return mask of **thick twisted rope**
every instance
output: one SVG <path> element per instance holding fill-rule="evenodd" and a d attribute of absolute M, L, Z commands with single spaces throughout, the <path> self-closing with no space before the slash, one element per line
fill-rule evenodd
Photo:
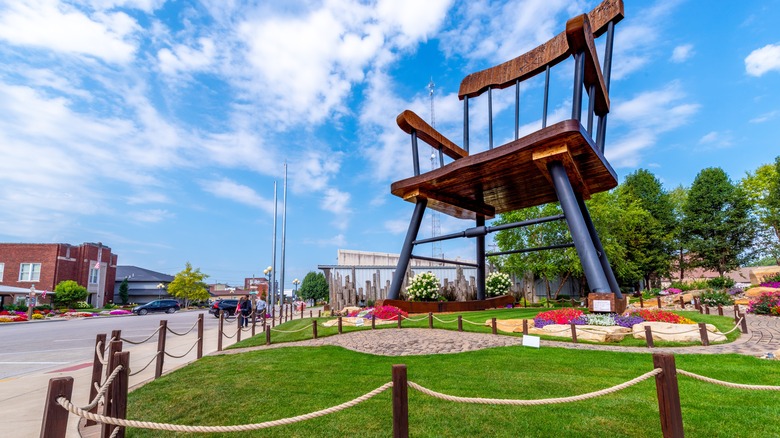
<path fill-rule="evenodd" d="M 158 351 L 153 355 L 151 359 L 144 367 L 137 371 L 129 373 L 129 376 L 134 376 L 141 373 L 142 372 L 152 364 L 156 359 L 159 356 L 160 352 Z"/>
<path fill-rule="evenodd" d="M 695 374 L 681 369 L 677 369 L 677 373 L 679 374 L 709 383 L 737 389 L 759 390 L 780 391 L 780 386 L 758 385 L 738 384 L 719 380 Z"/>
<path fill-rule="evenodd" d="M 466 323 L 479 326 L 483 326 L 485 324 L 483 323 L 477 323 L 464 319 L 461 320 Z"/>
<path fill-rule="evenodd" d="M 109 376 L 106 380 L 103 386 L 97 388 L 97 393 L 94 399 L 87 405 L 81 408 L 82 409 L 88 411 L 94 408 L 104 396 L 108 388 L 113 381 L 121 370 L 123 369 L 123 365 L 118 365 Z"/>
<path fill-rule="evenodd" d="M 142 341 L 131 341 L 125 338 L 121 338 L 119 339 L 123 341 L 134 345 L 142 344 L 148 341 L 158 333 L 160 329 L 160 327 L 158 327 L 151 335 Z"/>
<path fill-rule="evenodd" d="M 171 354 L 167 352 L 164 352 L 165 355 L 172 358 L 181 358 L 185 356 L 191 352 L 196 345 L 198 345 L 200 338 L 195 341 L 195 342 L 185 353 L 179 356 Z"/>
<path fill-rule="evenodd" d="M 418 318 L 410 318 L 407 316 L 400 315 L 398 316 L 408 321 L 416 322 L 418 321 L 422 321 L 427 319 L 427 316 Z"/>
<path fill-rule="evenodd" d="M 118 426 L 113 429 L 111 434 L 109 438 L 114 438 L 117 436 L 121 429 L 122 428 Z"/>
<path fill-rule="evenodd" d="M 615 386 L 597 391 L 569 397 L 528 400 L 500 399 L 469 397 L 463 397 L 453 396 L 433 391 L 411 381 L 407 382 L 410 387 L 430 396 L 444 400 L 462 403 L 507 405 L 530 406 L 567 403 L 581 401 L 613 393 L 627 388 L 662 373 L 662 368 L 657 368 L 631 380 Z"/>
<path fill-rule="evenodd" d="M 722 334 L 726 335 L 740 328 L 741 323 L 744 318 L 745 317 L 741 317 L 734 327 L 728 331 Z"/>
<path fill-rule="evenodd" d="M 100 423 L 128 427 L 179 432 L 198 432 L 202 433 L 223 432 L 241 432 L 262 429 L 282 425 L 286 425 L 319 417 L 346 409 L 354 406 L 379 394 L 393 386 L 392 382 L 388 382 L 374 390 L 350 401 L 318 411 L 293 417 L 259 423 L 227 426 L 205 426 L 183 425 L 130 420 L 105 416 L 88 412 L 73 405 L 69 400 L 64 397 L 57 398 L 57 403 L 64 408 L 75 415 Z"/>
<path fill-rule="evenodd" d="M 227 335 L 223 329 L 222 333 L 225 337 L 229 339 L 232 338 L 236 337 L 238 330 L 232 335 Z"/>
<path fill-rule="evenodd" d="M 449 320 L 451 321 L 443 320 L 441 319 L 434 315 L 433 314 L 433 318 L 438 321 L 445 324 L 457 322 L 457 319 Z"/>
<path fill-rule="evenodd" d="M 300 332 L 306 330 L 311 330 L 311 327 L 309 326 L 305 326 L 301 328 L 300 329 L 288 331 L 286 330 L 281 330 L 274 328 L 270 328 L 271 331 L 282 333 L 293 333 Z"/>
<path fill-rule="evenodd" d="M 95 349 L 96 357 L 97 357 L 99 362 L 103 365 L 107 365 L 108 360 L 106 356 L 104 356 L 108 354 L 108 351 L 101 353 L 102 341 L 100 341 L 96 343 Z"/>
<path fill-rule="evenodd" d="M 197 320 L 186 332 L 182 333 L 178 333 L 166 326 L 167 331 L 177 336 L 183 336 L 189 333 L 197 326 L 198 322 Z"/>

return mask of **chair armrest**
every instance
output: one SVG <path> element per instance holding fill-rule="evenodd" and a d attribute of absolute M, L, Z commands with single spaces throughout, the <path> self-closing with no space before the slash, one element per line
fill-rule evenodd
<path fill-rule="evenodd" d="M 584 14 L 567 21 L 566 28 L 566 37 L 568 41 L 570 53 L 575 54 L 582 51 L 585 56 L 584 82 L 587 90 L 591 86 L 595 86 L 595 96 L 590 96 L 591 99 L 595 99 L 595 113 L 598 115 L 603 115 L 609 112 L 609 99 L 608 94 L 601 70 L 589 19 L 587 15 Z"/>
<path fill-rule="evenodd" d="M 444 154 L 456 160 L 468 156 L 468 152 L 463 149 L 448 139 L 443 135 L 437 131 L 426 122 L 413 112 L 409 110 L 406 110 L 397 116 L 396 120 L 399 127 L 405 132 L 411 134 L 415 131 L 418 138 L 431 146 L 435 149 L 441 149 Z"/>

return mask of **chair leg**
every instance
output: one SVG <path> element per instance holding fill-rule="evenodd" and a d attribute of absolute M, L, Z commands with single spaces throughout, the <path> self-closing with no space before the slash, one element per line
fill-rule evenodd
<path fill-rule="evenodd" d="M 477 271 L 476 276 L 477 300 L 483 300 L 486 298 L 485 293 L 485 280 L 486 282 L 485 273 L 486 264 L 485 247 L 485 235 L 476 236 L 476 251 Z M 476 227 L 483 227 L 485 224 L 485 217 L 481 215 L 477 215 L 476 222 Z"/>
<path fill-rule="evenodd" d="M 556 194 L 560 202 L 563 211 L 587 280 L 591 291 L 605 293 L 610 292 L 610 287 L 595 248 L 581 211 L 577 203 L 577 199 L 562 163 L 558 161 L 548 163 L 548 167 Z"/>
<path fill-rule="evenodd" d="M 593 224 L 586 205 L 581 196 L 577 196 L 577 201 L 584 220 L 595 248 L 598 254 L 601 265 L 604 271 L 611 290 L 617 299 L 622 299 L 622 295 L 620 288 L 603 247 Z"/>
<path fill-rule="evenodd" d="M 417 237 L 419 230 L 427 204 L 427 199 L 423 198 L 417 200 L 404 243 L 402 248 L 397 266 L 395 270 L 390 288 L 388 292 L 387 299 L 399 299 L 401 289 L 408 266 L 410 261 L 413 248 L 413 242 Z"/>

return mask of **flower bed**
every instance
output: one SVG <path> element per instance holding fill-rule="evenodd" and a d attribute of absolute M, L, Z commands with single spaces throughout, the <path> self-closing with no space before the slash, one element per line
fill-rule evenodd
<path fill-rule="evenodd" d="M 0 323 L 11 322 L 19 322 L 28 321 L 27 315 L 25 312 L 15 311 L 7 311 L 3 310 L 5 311 L 0 311 Z"/>
<path fill-rule="evenodd" d="M 642 317 L 643 321 L 654 322 L 663 322 L 677 324 L 695 324 L 695 322 L 687 318 L 674 313 L 656 309 L 634 309 L 629 312 L 629 315 Z"/>
<path fill-rule="evenodd" d="M 608 314 L 585 314 L 581 311 L 576 309 L 559 309 L 539 313 L 534 319 L 534 326 L 540 328 L 552 324 L 567 324 L 586 325 L 609 326 L 619 326 L 629 328 L 636 324 L 644 322 L 662 322 L 678 324 L 695 324 L 695 322 L 677 314 L 660 310 L 642 309 L 633 310 L 626 315 L 621 315 L 612 313 Z"/>
<path fill-rule="evenodd" d="M 747 312 L 755 314 L 773 315 L 780 316 L 780 292 L 763 292 L 756 298 L 750 301 Z M 780 285 L 780 283 L 767 283 L 770 284 L 776 284 Z M 774 286 L 766 286 L 770 288 Z"/>
<path fill-rule="evenodd" d="M 380 306 L 357 311 L 350 312 L 347 316 L 352 317 L 357 317 L 369 319 L 397 320 L 401 314 L 404 318 L 408 317 L 408 313 L 394 306 Z"/>
<path fill-rule="evenodd" d="M 109 312 L 107 313 L 110 315 L 123 315 L 132 314 L 132 311 L 120 309 L 116 309 Z"/>

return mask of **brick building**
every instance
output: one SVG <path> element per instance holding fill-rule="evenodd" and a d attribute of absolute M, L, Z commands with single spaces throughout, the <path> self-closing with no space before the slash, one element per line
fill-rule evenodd
<path fill-rule="evenodd" d="M 112 253 L 111 248 L 98 243 L 84 243 L 80 245 L 55 244 L 0 243 L 0 285 L 23 288 L 29 291 L 33 285 L 38 294 L 38 303 L 50 303 L 50 293 L 44 300 L 40 299 L 42 291 L 52 292 L 57 284 L 65 280 L 73 280 L 85 287 L 89 293 L 88 301 L 96 307 L 101 307 L 106 301 L 112 301 L 116 274 L 117 255 Z M 19 294 L 10 296 L 12 300 L 17 298 Z M 3 302 L 9 296 L 2 295 Z"/>

